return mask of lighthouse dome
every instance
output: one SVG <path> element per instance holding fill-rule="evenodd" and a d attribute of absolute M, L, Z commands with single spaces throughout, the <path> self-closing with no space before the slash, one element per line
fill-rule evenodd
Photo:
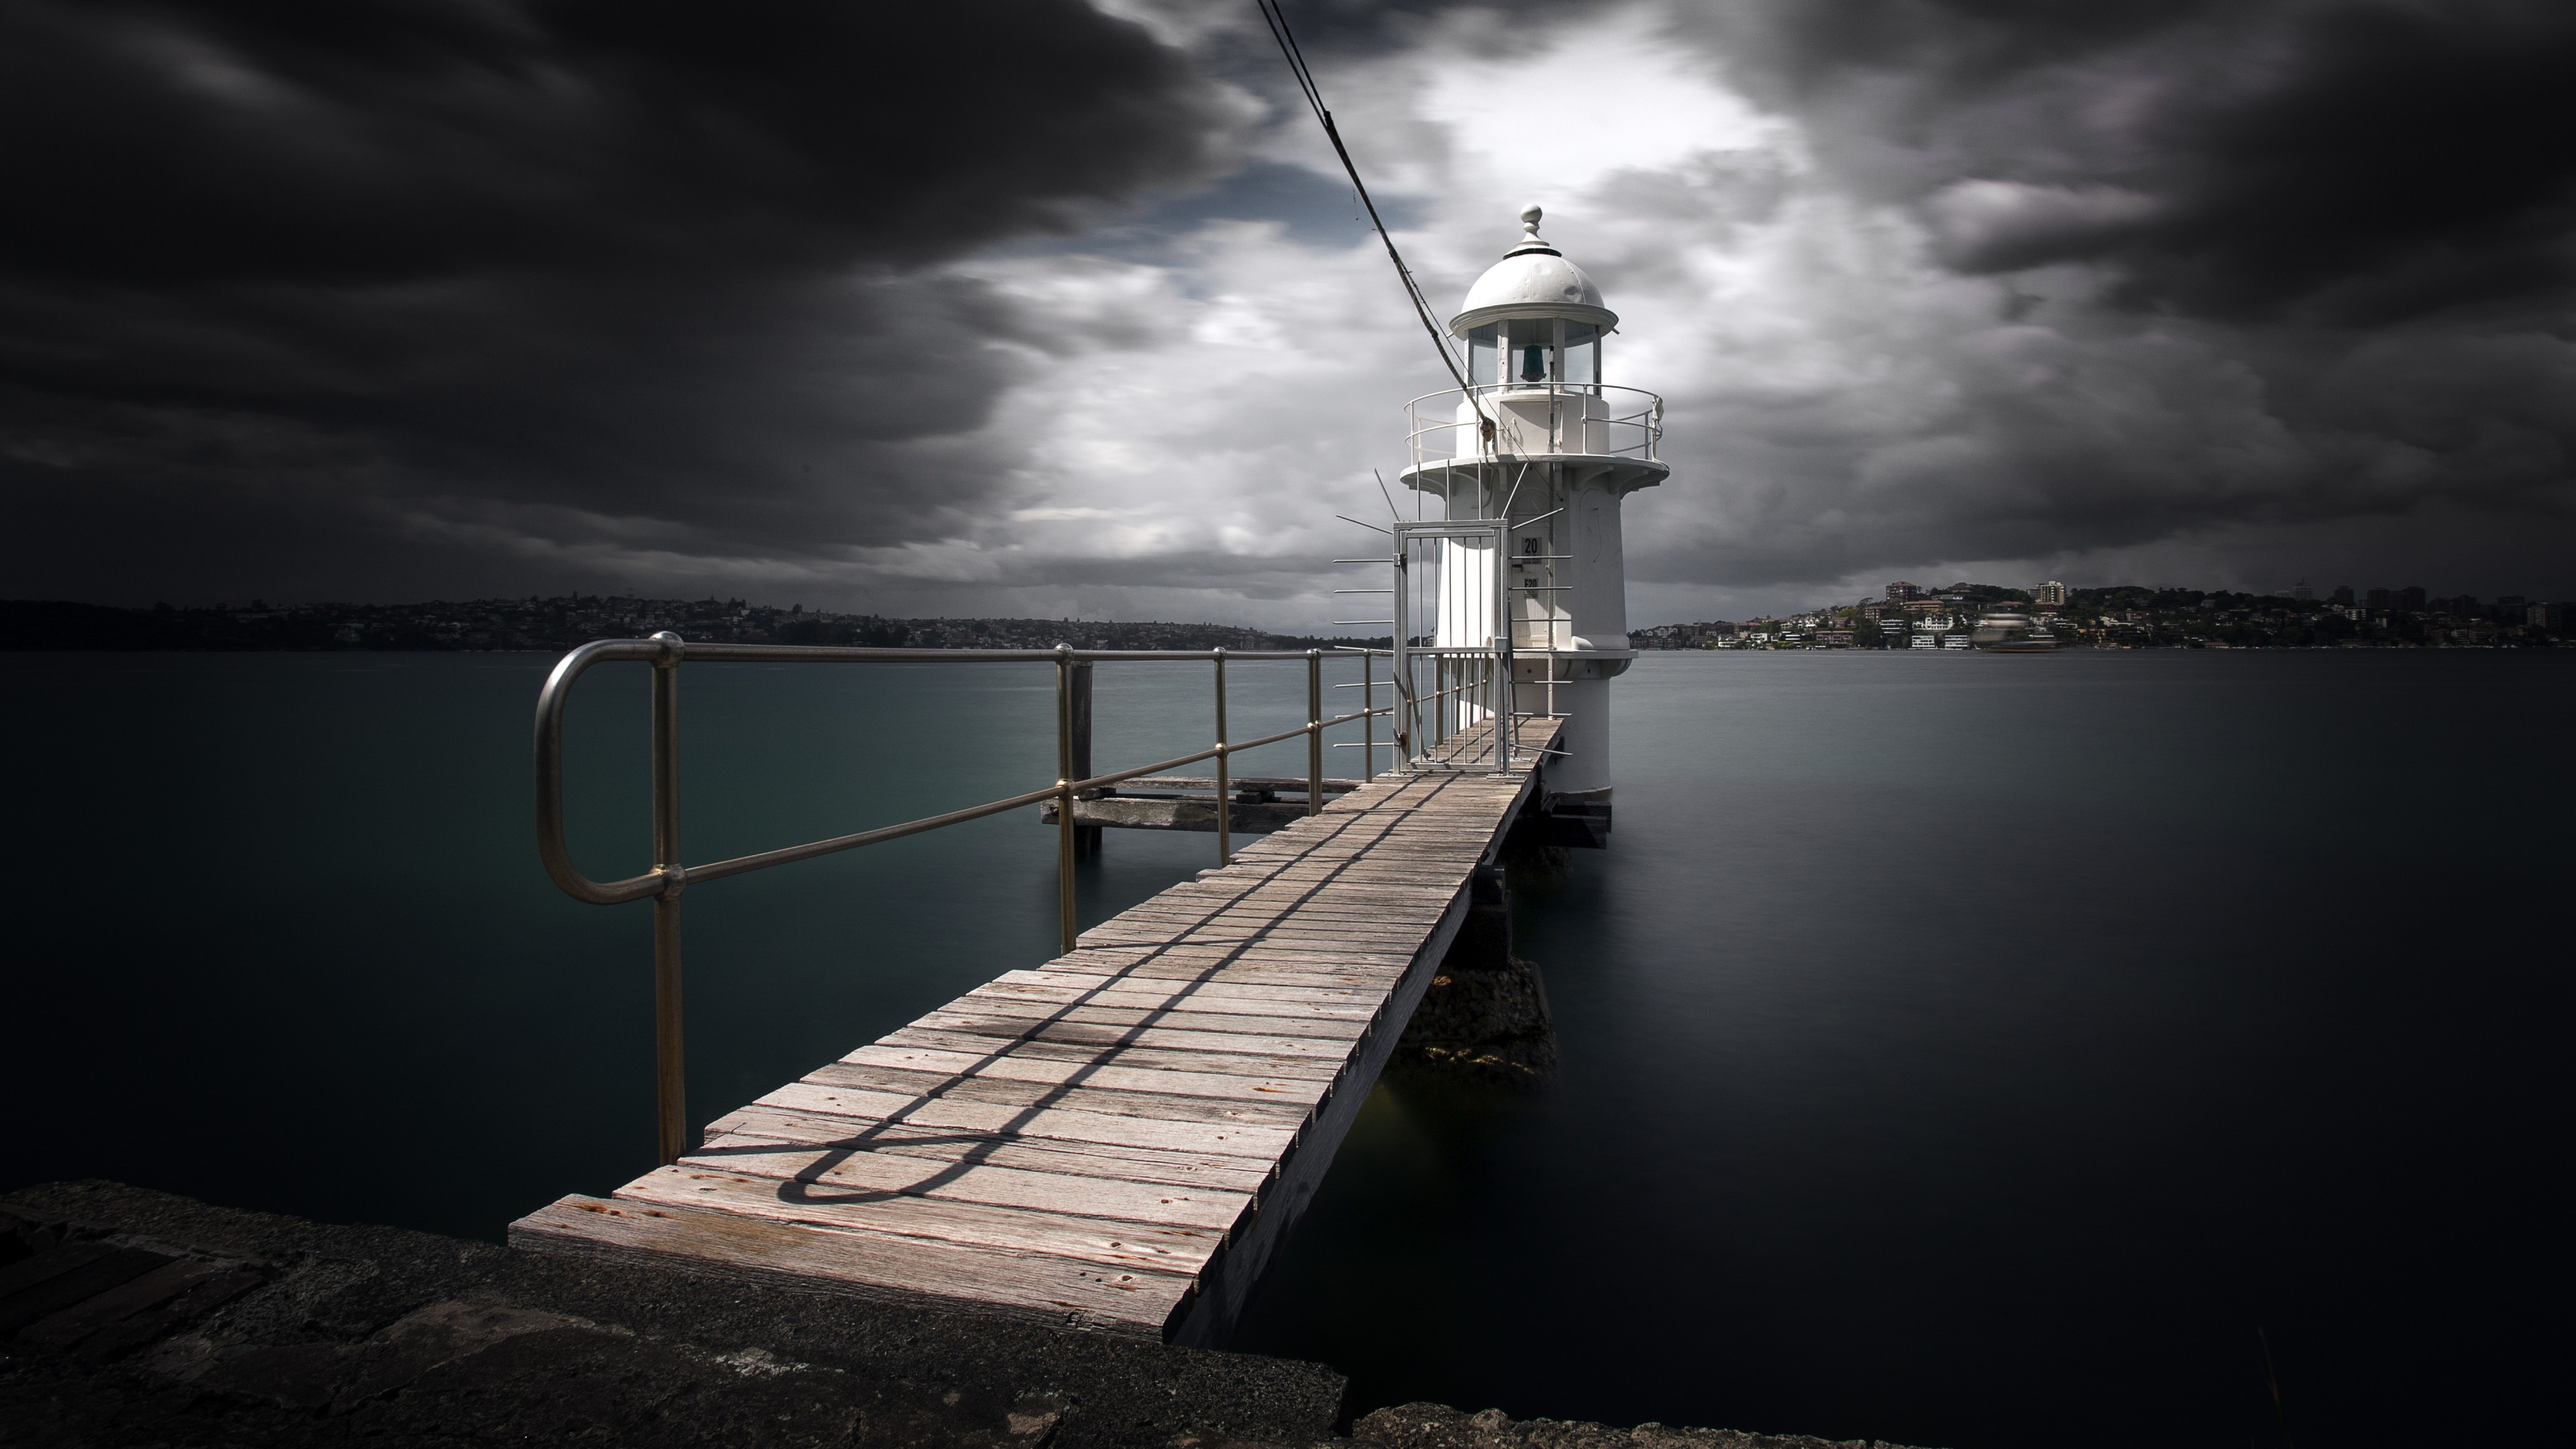
<path fill-rule="evenodd" d="M 1599 288 L 1590 277 L 1537 234 L 1542 209 L 1531 205 L 1523 209 L 1524 237 L 1472 285 L 1451 325 L 1452 335 L 1465 336 L 1471 329 L 1501 320 L 1523 318 L 1559 318 L 1590 323 L 1606 330 L 1617 325 L 1617 315 L 1604 306 Z"/>

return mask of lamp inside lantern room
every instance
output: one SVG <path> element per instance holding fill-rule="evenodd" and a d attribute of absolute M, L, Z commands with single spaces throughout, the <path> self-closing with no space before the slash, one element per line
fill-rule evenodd
<path fill-rule="evenodd" d="M 1595 386 L 1603 381 L 1600 368 L 1601 329 L 1594 324 L 1554 318 L 1523 318 L 1479 326 L 1469 333 L 1469 382 L 1479 386 Z"/>

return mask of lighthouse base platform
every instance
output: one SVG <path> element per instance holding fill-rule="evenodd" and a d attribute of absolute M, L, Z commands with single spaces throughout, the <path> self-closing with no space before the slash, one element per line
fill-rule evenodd
<path fill-rule="evenodd" d="M 1612 789 L 1604 788 L 1582 792 L 1550 792 L 1544 795 L 1539 808 L 1546 844 L 1581 848 L 1604 848 L 1608 843 L 1612 822 Z"/>

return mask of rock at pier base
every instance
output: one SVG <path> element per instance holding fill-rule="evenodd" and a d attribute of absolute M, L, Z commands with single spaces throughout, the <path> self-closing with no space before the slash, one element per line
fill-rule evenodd
<path fill-rule="evenodd" d="M 1461 969 L 1455 958 L 1435 977 L 1399 1043 L 1397 1059 L 1401 1064 L 1501 1082 L 1533 1082 L 1553 1073 L 1557 1065 L 1556 1042 L 1542 980 L 1534 963 L 1510 956 L 1499 969 Z"/>

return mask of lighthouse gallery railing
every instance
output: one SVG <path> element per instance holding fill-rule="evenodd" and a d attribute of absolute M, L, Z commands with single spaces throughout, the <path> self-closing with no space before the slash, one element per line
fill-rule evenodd
<path fill-rule="evenodd" d="M 1397 711 L 1397 705 L 1378 707 L 1364 694 L 1362 710 L 1325 718 L 1322 709 L 1322 651 L 1251 651 L 955 650 L 695 643 L 665 631 L 648 639 L 596 641 L 573 650 L 560 661 L 542 688 L 535 719 L 535 821 L 539 856 L 554 884 L 579 901 L 606 905 L 650 898 L 654 903 L 657 1137 L 661 1162 L 674 1162 L 685 1150 L 685 1081 L 681 997 L 680 899 L 686 886 L 915 835 L 1050 801 L 1056 802 L 1060 944 L 1066 954 L 1076 947 L 1074 802 L 1081 792 L 1214 759 L 1219 863 L 1231 860 L 1229 755 L 1303 736 L 1308 740 L 1307 814 L 1319 814 L 1324 798 L 1323 731 Z M 1051 663 L 1057 670 L 1058 779 L 1043 788 L 915 820 L 695 866 L 682 864 L 679 842 L 678 667 L 684 661 L 784 663 Z M 644 662 L 654 667 L 651 712 L 652 870 L 609 883 L 591 880 L 573 861 L 564 836 L 562 721 L 571 688 L 592 665 L 614 661 Z M 1073 668 L 1084 661 L 1192 661 L 1213 664 L 1216 741 L 1210 748 L 1152 763 L 1074 780 Z M 1308 722 L 1252 740 L 1229 740 L 1226 721 L 1226 668 L 1229 663 L 1294 661 L 1307 663 Z M 1342 650 L 1374 658 L 1388 651 Z M 1407 758 L 1400 738 L 1395 759 Z"/>
<path fill-rule="evenodd" d="M 1663 430 L 1663 398 L 1646 390 L 1607 384 L 1541 381 L 1480 384 L 1466 390 L 1450 389 L 1417 397 L 1407 404 L 1409 446 L 1413 467 L 1454 462 L 1484 462 L 1550 455 L 1585 456 L 1657 461 Z M 1521 410 L 1542 403 L 1547 409 L 1544 419 L 1524 417 Z"/>

